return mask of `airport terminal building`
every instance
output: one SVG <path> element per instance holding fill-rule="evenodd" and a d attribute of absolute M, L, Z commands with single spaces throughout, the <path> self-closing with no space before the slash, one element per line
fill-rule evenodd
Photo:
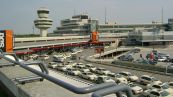
<path fill-rule="evenodd" d="M 61 35 L 89 35 L 92 30 L 96 28 L 99 33 L 119 33 L 134 32 L 135 29 L 139 29 L 144 30 L 147 32 L 149 32 L 153 30 L 153 28 L 164 28 L 164 30 L 169 31 L 173 31 L 173 19 L 168 19 L 168 23 L 166 24 L 156 23 L 156 22 L 145 24 L 108 24 L 110 23 L 104 24 L 100 24 L 98 20 L 90 18 L 87 14 L 81 14 L 79 15 L 73 15 L 71 19 L 67 19 L 61 20 L 61 26 L 56 28 L 54 31 L 54 33 Z"/>
<path fill-rule="evenodd" d="M 132 45 L 139 45 L 143 46 L 156 45 L 165 45 L 172 44 L 173 42 L 173 37 L 172 39 L 173 35 L 173 31 L 167 31 L 159 30 L 157 31 L 158 30 L 151 32 L 141 32 L 143 31 L 130 32 L 128 35 L 127 44 Z"/>
<path fill-rule="evenodd" d="M 98 25 L 98 20 L 93 20 L 88 17 L 88 15 L 83 14 L 81 15 L 76 15 L 72 16 L 72 18 L 71 19 L 67 19 L 61 20 L 61 26 L 56 28 L 56 30 L 54 30 L 54 33 L 62 35 L 86 35 L 90 34 L 92 28 L 97 26 L 95 25 Z"/>

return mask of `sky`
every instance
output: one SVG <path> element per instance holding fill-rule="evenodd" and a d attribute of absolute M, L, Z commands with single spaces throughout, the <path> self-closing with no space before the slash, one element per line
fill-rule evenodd
<path fill-rule="evenodd" d="M 39 34 L 39 29 L 35 28 L 33 33 L 33 28 L 34 24 L 33 21 L 38 18 L 37 14 L 37 10 L 41 7 L 45 7 L 49 9 L 50 13 L 49 18 L 53 20 L 53 26 L 47 31 L 52 32 L 56 29 L 57 26 L 60 26 L 60 20 L 68 18 L 71 18 L 72 15 L 77 14 L 87 13 L 90 17 L 94 19 L 98 19 L 100 24 L 104 24 L 105 12 L 105 7 L 107 11 L 107 21 L 112 23 L 116 22 L 118 24 L 127 24 L 146 23 L 150 23 L 154 20 L 155 21 L 161 21 L 162 11 L 162 7 L 164 11 L 164 23 L 167 23 L 168 18 L 173 18 L 173 0 L 0 0 L 0 29 L 11 29 L 13 30 L 15 34 Z"/>

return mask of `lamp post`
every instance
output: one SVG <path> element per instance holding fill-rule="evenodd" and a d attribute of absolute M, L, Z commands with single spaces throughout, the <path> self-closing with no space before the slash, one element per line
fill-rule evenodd
<path fill-rule="evenodd" d="M 165 74 L 167 75 L 168 66 L 170 65 L 167 65 L 167 61 L 166 63 L 166 67 Z"/>

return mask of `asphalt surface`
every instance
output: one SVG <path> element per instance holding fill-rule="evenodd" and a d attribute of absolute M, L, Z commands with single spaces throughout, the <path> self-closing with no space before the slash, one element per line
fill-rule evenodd
<path fill-rule="evenodd" d="M 123 68 L 111 66 L 107 66 L 102 64 L 91 63 L 95 66 L 98 67 L 102 67 L 107 69 L 113 72 L 118 73 L 122 71 L 127 71 L 132 73 L 133 74 L 137 75 L 139 77 L 142 75 L 149 75 L 157 78 L 164 82 L 173 81 L 173 77 L 171 76 L 163 75 L 152 73 L 150 73 L 142 71 L 135 70 Z M 79 62 L 88 63 L 90 63 L 83 60 L 84 58 L 93 54 L 94 53 L 94 49 L 85 49 L 87 50 L 83 50 L 85 51 L 81 53 L 77 56 L 79 56 L 83 59 L 79 60 L 78 59 Z"/>

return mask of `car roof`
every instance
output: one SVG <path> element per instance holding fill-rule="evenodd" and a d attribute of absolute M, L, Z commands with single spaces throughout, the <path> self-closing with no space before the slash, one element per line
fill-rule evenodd
<path fill-rule="evenodd" d="M 151 76 L 147 75 L 143 75 L 140 77 L 146 77 L 153 78 Z"/>
<path fill-rule="evenodd" d="M 130 72 L 124 71 L 119 72 L 121 73 L 132 74 Z"/>

